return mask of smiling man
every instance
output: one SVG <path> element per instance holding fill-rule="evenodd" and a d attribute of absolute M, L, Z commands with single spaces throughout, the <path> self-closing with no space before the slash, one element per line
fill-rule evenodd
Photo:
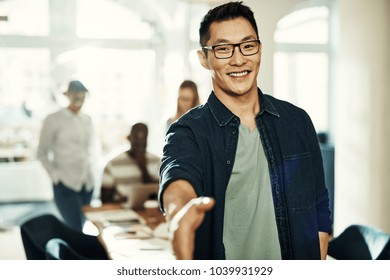
<path fill-rule="evenodd" d="M 211 73 L 213 89 L 206 103 L 190 111 L 171 126 L 167 133 L 160 173 L 160 206 L 167 216 L 174 252 L 178 259 L 322 259 L 326 257 L 329 234 L 332 227 L 330 216 L 328 193 L 324 183 L 322 160 L 315 130 L 308 115 L 300 108 L 262 93 L 257 84 L 257 77 L 260 69 L 262 46 L 253 12 L 241 2 L 231 2 L 210 10 L 203 19 L 199 30 L 201 50 L 197 51 L 201 63 Z"/>

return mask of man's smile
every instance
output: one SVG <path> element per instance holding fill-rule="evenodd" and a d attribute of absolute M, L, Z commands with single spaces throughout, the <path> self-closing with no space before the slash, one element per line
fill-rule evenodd
<path fill-rule="evenodd" d="M 242 77 L 247 75 L 251 72 L 249 71 L 243 71 L 241 72 L 232 72 L 227 74 L 231 77 Z"/>

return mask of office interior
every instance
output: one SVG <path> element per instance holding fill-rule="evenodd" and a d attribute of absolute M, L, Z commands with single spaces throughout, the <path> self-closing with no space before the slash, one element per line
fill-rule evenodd
<path fill-rule="evenodd" d="M 191 79 L 198 84 L 201 102 L 205 102 L 211 89 L 209 73 L 201 67 L 197 59 L 199 21 L 210 8 L 227 1 L 194 0 L 0 0 L 0 229 L 1 259 L 23 259 L 23 253 L 15 253 L 15 247 L 23 251 L 17 224 L 7 215 L 10 205 L 15 205 L 16 216 L 26 214 L 16 206 L 26 203 L 48 201 L 53 199 L 50 181 L 35 155 L 43 118 L 65 104 L 63 94 L 69 80 L 77 77 L 90 89 L 83 111 L 92 116 L 100 141 L 101 153 L 97 159 L 97 176 L 106 159 L 126 146 L 126 137 L 132 123 L 142 121 L 148 125 L 150 133 L 148 143 L 148 150 L 161 157 L 167 118 L 175 112 L 178 87 L 184 79 Z M 338 236 L 348 225 L 359 224 L 377 228 L 390 234 L 390 186 L 390 121 L 389 71 L 390 67 L 390 0 L 365 1 L 361 0 L 247 0 L 243 2 L 251 7 L 255 14 L 263 47 L 261 67 L 258 82 L 263 91 L 304 108 L 310 115 L 317 131 L 321 136 L 327 184 L 330 190 L 334 222 L 333 236 Z"/>

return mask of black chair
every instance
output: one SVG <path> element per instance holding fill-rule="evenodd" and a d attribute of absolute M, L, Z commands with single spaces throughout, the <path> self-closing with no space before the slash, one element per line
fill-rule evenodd
<path fill-rule="evenodd" d="M 78 253 L 67 243 L 63 240 L 58 238 L 53 238 L 48 241 L 45 247 L 45 252 L 47 261 L 48 260 L 86 260 L 88 259 Z"/>
<path fill-rule="evenodd" d="M 344 230 L 341 234 L 333 239 L 329 242 L 328 255 L 335 259 L 344 260 L 390 260 L 390 234 L 371 227 L 360 225 L 351 225 Z"/>
<path fill-rule="evenodd" d="M 62 240 L 78 254 L 85 259 L 94 260 L 104 260 L 108 259 L 107 253 L 96 236 L 87 235 L 66 225 L 53 215 L 49 214 L 45 214 L 31 219 L 21 225 L 21 235 L 26 256 L 28 260 L 46 260 L 46 245 L 48 241 L 54 238 L 58 238 Z"/>

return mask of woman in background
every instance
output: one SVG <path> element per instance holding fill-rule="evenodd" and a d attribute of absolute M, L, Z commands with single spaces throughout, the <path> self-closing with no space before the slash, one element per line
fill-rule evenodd
<path fill-rule="evenodd" d="M 168 119 L 167 123 L 167 127 L 169 127 L 172 123 L 176 121 L 185 113 L 189 110 L 200 104 L 200 101 L 197 86 L 193 81 L 189 80 L 184 80 L 181 84 L 179 88 L 179 90 L 177 102 L 177 109 L 176 114 Z"/>

